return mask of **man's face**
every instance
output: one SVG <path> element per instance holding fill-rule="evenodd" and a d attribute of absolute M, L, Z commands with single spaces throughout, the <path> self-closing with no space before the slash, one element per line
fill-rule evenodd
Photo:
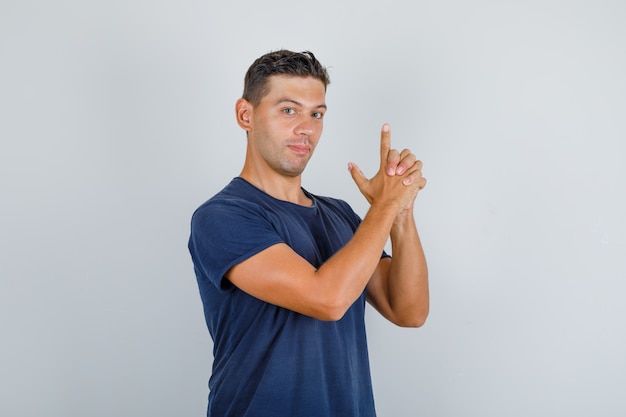
<path fill-rule="evenodd" d="M 251 114 L 250 125 L 251 129 L 247 132 L 250 149 L 259 169 L 269 169 L 279 174 L 294 177 L 300 175 L 311 157 L 323 130 L 323 116 L 326 111 L 325 98 L 325 86 L 320 80 L 310 77 L 272 76 L 269 80 L 269 92 L 253 110 Z"/>

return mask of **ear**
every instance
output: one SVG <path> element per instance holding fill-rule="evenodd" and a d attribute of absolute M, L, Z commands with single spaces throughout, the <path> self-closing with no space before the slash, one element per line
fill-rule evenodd
<path fill-rule="evenodd" d="M 245 99 L 241 98 L 236 101 L 236 116 L 237 122 L 241 128 L 248 132 L 252 130 L 250 121 L 252 116 L 253 111 L 253 107 L 251 103 Z"/>

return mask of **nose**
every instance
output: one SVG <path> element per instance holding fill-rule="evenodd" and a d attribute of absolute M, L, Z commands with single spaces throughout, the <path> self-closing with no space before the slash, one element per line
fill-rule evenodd
<path fill-rule="evenodd" d="M 299 135 L 304 136 L 308 136 L 312 135 L 314 130 L 313 127 L 313 122 L 310 118 L 306 117 L 303 117 L 299 122 L 296 127 L 295 132 Z"/>

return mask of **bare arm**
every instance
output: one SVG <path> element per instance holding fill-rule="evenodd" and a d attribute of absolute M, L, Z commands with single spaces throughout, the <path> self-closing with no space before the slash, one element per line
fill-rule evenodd
<path fill-rule="evenodd" d="M 393 257 L 381 259 L 380 264 L 369 283 L 367 288 L 368 300 L 383 316 L 397 325 L 407 327 L 419 327 L 424 324 L 429 312 L 429 296 L 427 264 L 412 213 L 407 212 L 397 218 L 391 232 L 392 251 Z"/>
<path fill-rule="evenodd" d="M 388 176 L 394 176 L 403 175 L 407 172 L 412 172 L 402 180 L 407 184 L 418 184 L 410 202 L 394 220 L 391 230 L 392 258 L 385 258 L 381 260 L 367 287 L 368 300 L 383 316 L 397 325 L 409 327 L 419 327 L 425 322 L 429 311 L 429 294 L 427 265 L 413 215 L 413 204 L 419 190 L 426 186 L 426 181 L 421 174 L 422 165 L 408 149 L 399 152 L 391 148 L 387 157 L 385 171 Z M 370 187 L 369 182 L 363 178 L 355 178 L 357 185 L 366 198 L 371 202 Z"/>

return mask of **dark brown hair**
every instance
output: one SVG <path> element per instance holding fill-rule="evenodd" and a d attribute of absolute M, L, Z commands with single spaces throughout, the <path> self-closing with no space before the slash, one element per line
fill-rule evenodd
<path fill-rule="evenodd" d="M 245 75 L 243 97 L 255 106 L 259 104 L 261 100 L 267 93 L 269 76 L 277 75 L 281 75 L 307 77 L 313 77 L 320 80 L 324 85 L 325 89 L 330 83 L 330 79 L 326 68 L 315 58 L 314 54 L 308 51 L 300 52 L 294 52 L 287 50 L 278 50 L 264 55 L 255 60 Z"/>

